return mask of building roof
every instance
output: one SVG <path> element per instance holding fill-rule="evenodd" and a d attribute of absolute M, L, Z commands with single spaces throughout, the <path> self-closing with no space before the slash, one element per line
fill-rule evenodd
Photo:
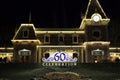
<path fill-rule="evenodd" d="M 86 20 L 87 19 L 90 19 L 93 14 L 95 13 L 99 13 L 100 14 L 102 18 L 108 18 L 105 13 L 100 4 L 98 0 L 89 0 L 89 1 L 85 15 Z"/>
<path fill-rule="evenodd" d="M 78 28 L 35 28 L 35 31 L 80 31 L 80 29 Z"/>
<path fill-rule="evenodd" d="M 98 0 L 89 0 L 89 1 L 85 15 L 85 16 L 82 21 L 80 27 L 80 29 L 84 29 L 86 26 L 87 25 L 108 25 L 108 23 L 110 20 L 106 15 L 100 4 Z M 98 15 L 100 19 L 100 22 L 96 24 L 93 23 L 93 18 L 91 18 L 95 15 Z"/>
<path fill-rule="evenodd" d="M 18 29 L 14 37 L 13 36 L 13 40 L 17 40 L 20 39 L 18 40 L 24 39 L 25 40 L 30 39 L 34 39 L 32 40 L 37 39 L 35 32 L 35 28 L 33 24 L 21 24 L 20 28 Z M 29 32 L 28 37 L 23 37 L 23 31 L 26 30 Z"/>
<path fill-rule="evenodd" d="M 79 29 L 80 28 L 36 28 L 35 31 L 36 34 L 43 34 L 47 33 L 52 34 L 57 34 L 61 33 L 66 34 L 74 34 L 75 33 L 82 34 L 86 33 L 84 31 Z"/>

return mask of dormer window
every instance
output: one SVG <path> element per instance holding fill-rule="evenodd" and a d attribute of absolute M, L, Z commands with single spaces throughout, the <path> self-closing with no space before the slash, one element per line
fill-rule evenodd
<path fill-rule="evenodd" d="M 22 32 L 23 34 L 23 38 L 28 38 L 29 36 L 29 29 L 25 28 L 25 30 L 24 28 Z"/>
<path fill-rule="evenodd" d="M 78 42 L 78 36 L 79 35 L 76 34 L 72 35 L 72 40 L 73 44 L 77 44 Z"/>
<path fill-rule="evenodd" d="M 44 43 L 50 43 L 50 36 L 51 35 L 48 34 L 44 35 Z"/>

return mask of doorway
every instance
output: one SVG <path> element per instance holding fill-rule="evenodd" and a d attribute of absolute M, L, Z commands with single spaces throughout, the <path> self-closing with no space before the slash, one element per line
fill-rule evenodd
<path fill-rule="evenodd" d="M 92 51 L 93 61 L 94 63 L 98 63 L 102 62 L 103 58 L 104 52 L 103 50 L 97 49 L 98 50 L 94 50 Z"/>

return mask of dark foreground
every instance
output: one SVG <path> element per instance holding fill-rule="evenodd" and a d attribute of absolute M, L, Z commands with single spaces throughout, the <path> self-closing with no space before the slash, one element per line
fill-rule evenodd
<path fill-rule="evenodd" d="M 120 80 L 120 63 L 108 63 L 94 64 L 90 63 L 92 64 L 78 64 L 78 66 L 74 66 L 62 67 L 52 67 L 54 66 L 48 67 L 44 67 L 39 64 L 20 64 L 12 63 L 10 64 L 0 64 L 0 80 L 32 80 L 32 78 L 36 75 L 41 75 L 51 72 L 74 72 L 78 74 L 83 77 L 89 77 L 93 80 Z"/>

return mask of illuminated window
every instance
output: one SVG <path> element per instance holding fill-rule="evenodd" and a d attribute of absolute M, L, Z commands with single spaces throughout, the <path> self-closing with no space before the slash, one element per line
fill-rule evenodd
<path fill-rule="evenodd" d="M 64 35 L 62 34 L 61 33 L 58 37 L 58 41 L 60 42 L 64 42 Z"/>
<path fill-rule="evenodd" d="M 28 38 L 29 36 L 29 30 L 27 29 L 23 29 L 23 38 Z"/>
<path fill-rule="evenodd" d="M 78 35 L 74 34 L 73 36 L 72 34 L 72 38 L 73 44 L 79 43 L 78 42 Z"/>
<path fill-rule="evenodd" d="M 44 37 L 44 43 L 50 43 L 50 35 L 48 34 L 47 33 Z"/>

